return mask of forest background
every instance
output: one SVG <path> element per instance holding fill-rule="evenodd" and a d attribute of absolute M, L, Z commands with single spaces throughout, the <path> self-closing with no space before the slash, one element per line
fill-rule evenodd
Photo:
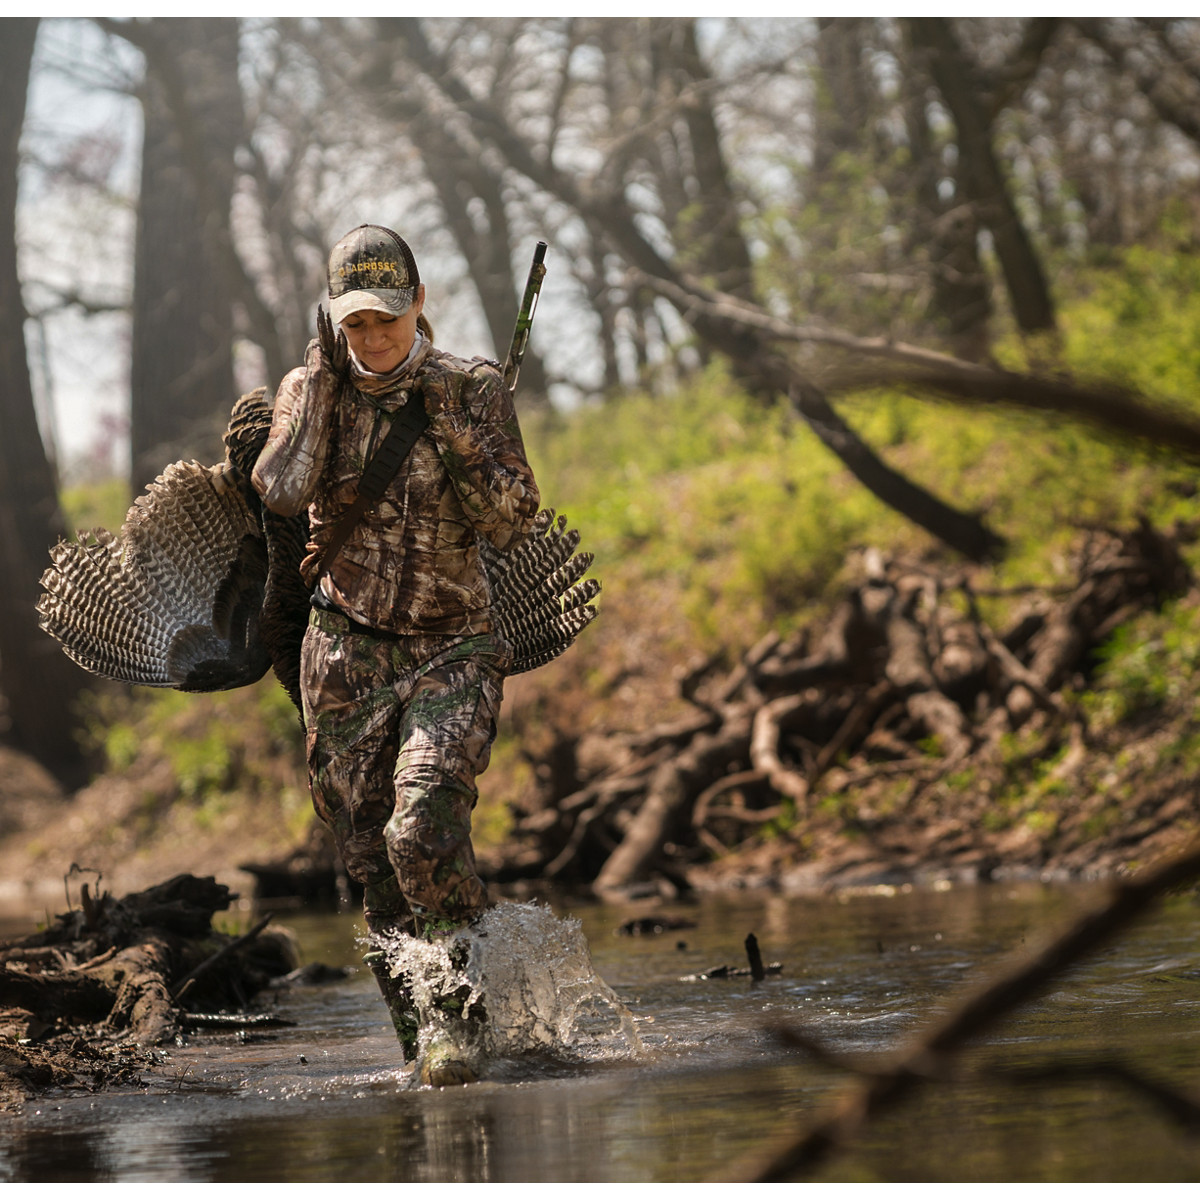
<path fill-rule="evenodd" d="M 1102 622 L 1095 642 L 1026 714 L 1005 690 L 1003 728 L 967 723 L 968 751 L 911 703 L 871 752 L 825 754 L 800 727 L 781 734 L 778 778 L 750 751 L 695 771 L 688 796 L 622 883 L 831 876 L 853 859 L 865 879 L 897 866 L 975 872 L 1124 870 L 1195 830 L 1200 739 L 1195 721 L 1197 383 L 1200 379 L 1200 21 L 1120 18 L 43 20 L 6 18 L 0 43 L 0 556 L 10 585 L 0 596 L 0 659 L 5 767 L 0 803 L 6 879 L 59 878 L 73 860 L 131 881 L 175 869 L 223 870 L 308 844 L 311 826 L 298 721 L 275 683 L 205 698 L 97 685 L 37 629 L 35 606 L 49 546 L 71 528 L 118 527 L 129 500 L 175 458 L 221 459 L 220 434 L 238 391 L 278 382 L 311 337 L 328 245 L 361 220 L 396 225 L 417 249 L 441 346 L 503 358 L 534 241 L 550 242 L 549 272 L 517 401 L 543 497 L 579 526 L 605 586 L 601 619 L 560 662 L 514 681 L 475 827 L 494 876 L 596 882 L 656 792 L 644 767 L 669 744 L 697 755 L 695 713 L 768 642 L 810 652 L 881 557 L 936 576 L 977 625 L 1014 632 L 1039 602 L 1077 587 L 1080 556 L 1098 530 L 1163 529 L 1181 558 L 1175 584 Z M 887 670 L 882 661 L 838 712 L 842 729 Z M 714 786 L 737 799 L 713 818 Z"/>

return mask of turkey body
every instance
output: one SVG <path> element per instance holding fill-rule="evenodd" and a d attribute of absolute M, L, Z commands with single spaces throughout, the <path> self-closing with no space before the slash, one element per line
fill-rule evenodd
<path fill-rule="evenodd" d="M 230 689 L 257 681 L 271 668 L 298 708 L 300 647 L 309 616 L 310 591 L 299 572 L 308 539 L 308 516 L 281 517 L 264 507 L 250 483 L 250 474 L 270 430 L 271 409 L 262 388 L 238 400 L 225 435 L 226 461 L 213 467 L 181 462 L 170 465 L 131 507 L 118 536 L 100 529 L 60 543 L 51 550 L 52 566 L 41 576 L 40 623 L 74 661 L 92 673 L 123 682 L 198 692 Z M 532 535 L 506 555 L 480 541 L 492 594 L 493 617 L 499 632 L 514 646 L 513 675 L 558 657 L 597 613 L 591 602 L 601 589 L 598 581 L 583 578 L 593 558 L 577 552 L 579 535 L 549 509 L 538 514 Z"/>

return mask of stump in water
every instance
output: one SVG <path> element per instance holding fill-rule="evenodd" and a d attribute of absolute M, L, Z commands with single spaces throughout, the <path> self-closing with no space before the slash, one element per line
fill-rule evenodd
<path fill-rule="evenodd" d="M 235 895 L 213 879 L 184 875 L 118 900 L 105 893 L 93 898 L 84 884 L 80 907 L 61 915 L 47 929 L 0 945 L 0 1104 L 15 1102 L 39 1088 L 74 1082 L 94 1086 L 135 1073 L 148 1048 L 172 1041 L 188 1026 L 190 1014 L 247 1009 L 248 1000 L 272 980 L 294 969 L 298 961 L 290 938 L 282 931 L 264 931 L 261 924 L 253 938 L 236 939 L 212 929 L 213 914 L 228 908 Z"/>

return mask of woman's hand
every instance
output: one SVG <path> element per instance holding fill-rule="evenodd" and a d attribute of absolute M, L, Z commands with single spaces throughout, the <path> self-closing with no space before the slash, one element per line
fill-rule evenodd
<path fill-rule="evenodd" d="M 347 340 L 344 333 L 340 328 L 336 330 L 328 313 L 319 304 L 317 312 L 317 323 L 318 343 L 321 354 L 321 367 L 339 380 L 343 378 L 349 365 L 349 353 Z"/>

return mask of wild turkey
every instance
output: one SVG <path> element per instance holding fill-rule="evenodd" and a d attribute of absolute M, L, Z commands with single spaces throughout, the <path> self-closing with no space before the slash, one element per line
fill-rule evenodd
<path fill-rule="evenodd" d="M 197 692 L 229 689 L 255 682 L 271 667 L 299 709 L 299 654 L 308 617 L 310 592 L 298 572 L 309 530 L 306 515 L 285 519 L 264 508 L 249 482 L 251 469 L 266 440 L 272 416 L 262 388 L 238 399 L 225 436 L 226 461 L 213 467 L 179 461 L 168 467 L 131 506 L 119 535 L 100 529 L 60 543 L 51 550 L 53 565 L 41 576 L 40 623 L 74 661 L 93 673 L 123 682 Z M 495 623 L 516 651 L 510 674 L 531 670 L 560 655 L 597 613 L 591 602 L 601 589 L 597 580 L 583 580 L 593 556 L 577 552 L 579 535 L 549 509 L 537 515 L 532 535 L 506 555 L 480 540 L 481 553 L 492 588 Z"/>

